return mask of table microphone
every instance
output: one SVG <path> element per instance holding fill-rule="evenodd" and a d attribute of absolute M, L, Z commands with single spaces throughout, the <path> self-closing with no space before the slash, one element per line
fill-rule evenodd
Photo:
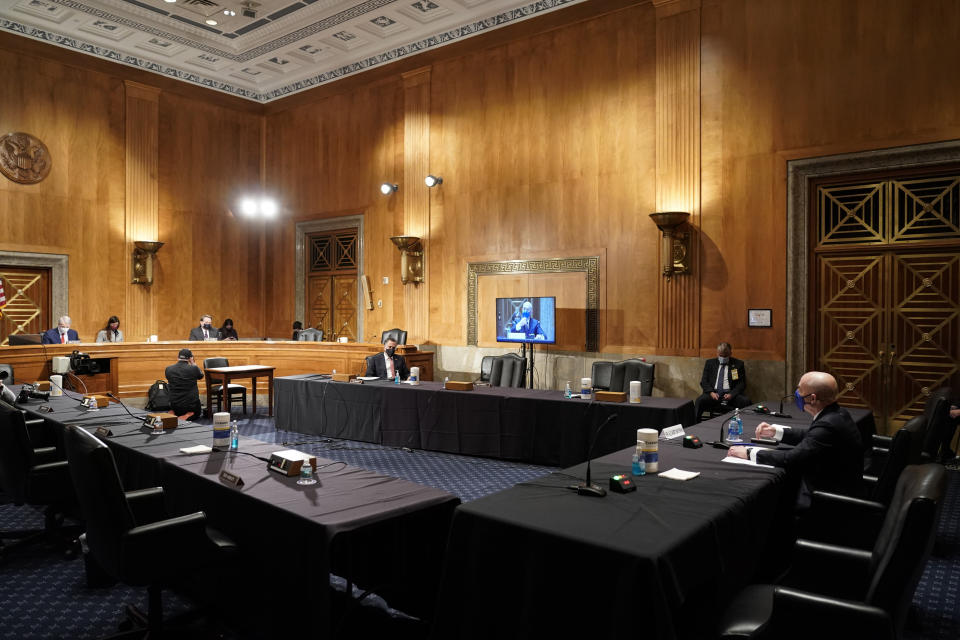
<path fill-rule="evenodd" d="M 779 404 L 779 408 L 777 412 L 772 412 L 770 415 L 777 417 L 784 418 L 790 418 L 792 417 L 788 414 L 783 413 L 783 400 L 794 397 L 792 393 L 781 398 Z"/>
<path fill-rule="evenodd" d="M 611 414 L 600 426 L 596 432 L 588 450 L 588 458 L 584 482 L 575 485 L 571 485 L 566 488 L 577 491 L 578 495 L 583 495 L 597 497 L 604 497 L 607 493 L 605 489 L 591 482 L 591 461 L 593 450 L 601 432 L 607 424 L 614 421 L 618 418 L 618 414 Z"/>
<path fill-rule="evenodd" d="M 732 445 L 724 441 L 724 431 L 727 424 L 736 417 L 736 413 L 727 418 L 721 422 L 720 431 L 720 436 L 718 441 L 707 443 L 715 448 L 724 449 L 729 449 Z"/>

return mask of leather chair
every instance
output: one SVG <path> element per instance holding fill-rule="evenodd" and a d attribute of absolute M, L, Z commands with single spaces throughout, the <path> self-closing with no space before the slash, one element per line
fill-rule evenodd
<path fill-rule="evenodd" d="M 66 428 L 64 436 L 69 466 L 82 513 L 87 524 L 86 541 L 93 559 L 102 571 L 112 578 L 131 586 L 147 586 L 149 612 L 145 615 L 130 604 L 126 609 L 131 622 L 146 624 L 149 631 L 159 633 L 163 626 L 161 593 L 163 588 L 194 573 L 198 569 L 216 565 L 232 556 L 236 548 L 233 542 L 218 532 L 207 527 L 205 513 L 199 512 L 170 518 L 166 517 L 162 487 L 125 492 L 111 451 L 106 445 L 83 429 L 73 425 Z"/>
<path fill-rule="evenodd" d="M 851 638 L 892 639 L 900 637 L 911 601 L 933 544 L 939 512 L 947 489 L 946 471 L 939 464 L 909 465 L 902 473 L 879 535 L 870 551 L 803 540 L 797 540 L 792 568 L 780 585 L 752 585 L 737 595 L 723 617 L 719 629 L 721 638 L 775 638 L 779 640 L 796 640 L 814 638 Z"/>
<path fill-rule="evenodd" d="M 593 389 L 607 391 L 612 389 L 616 373 L 619 373 L 620 384 L 622 384 L 623 369 L 621 366 L 618 372 L 614 372 L 618 364 L 611 361 L 595 361 L 591 367 L 591 383 Z"/>
<path fill-rule="evenodd" d="M 655 367 L 654 363 L 648 363 L 640 359 L 628 359 L 617 363 L 624 366 L 622 386 L 618 389 L 612 389 L 629 393 L 630 381 L 641 381 L 641 396 L 651 396 L 653 391 Z"/>
<path fill-rule="evenodd" d="M 232 408 L 232 402 L 237 396 L 241 397 L 243 414 L 246 413 L 247 390 L 243 385 L 230 383 L 228 386 L 227 402 L 228 406 L 228 413 Z M 203 364 L 204 371 L 208 368 L 227 367 L 229 363 L 227 358 L 218 357 L 204 359 Z M 222 384 L 211 385 L 211 392 L 216 400 L 218 412 L 222 410 L 223 393 Z"/>
<path fill-rule="evenodd" d="M 74 540 L 81 530 L 78 526 L 63 527 L 65 516 L 69 513 L 75 513 L 75 498 L 66 460 L 60 455 L 55 447 L 37 447 L 32 440 L 22 411 L 0 401 L 0 485 L 3 489 L 5 500 L 19 506 L 25 505 L 44 506 L 44 528 L 40 530 L 0 531 L 0 553 L 6 553 L 16 547 L 47 540 L 56 543 L 69 553 L 75 550 Z M 3 540 L 15 540 L 14 544 L 4 544 Z"/>
<path fill-rule="evenodd" d="M 407 331 L 395 328 L 383 332 L 381 338 L 381 344 L 383 344 L 389 339 L 395 339 L 398 345 L 406 345 L 407 341 Z"/>
<path fill-rule="evenodd" d="M 491 386 L 511 387 L 520 388 L 525 387 L 526 360 L 517 354 L 511 353 L 495 357 L 491 368 L 490 381 Z"/>
<path fill-rule="evenodd" d="M 941 390 L 930 394 L 925 405 L 924 415 L 927 421 L 927 429 L 922 448 L 923 459 L 933 461 L 939 460 L 942 433 L 947 429 L 951 419 L 949 415 L 950 402 L 945 394 Z"/>
<path fill-rule="evenodd" d="M 479 382 L 489 383 L 493 365 L 495 358 L 494 356 L 483 356 L 481 363 L 480 377 L 476 380 Z"/>
<path fill-rule="evenodd" d="M 298 331 L 297 341 L 312 341 L 319 342 L 323 341 L 324 332 L 321 330 L 312 327 Z"/>
<path fill-rule="evenodd" d="M 11 385 L 15 384 L 14 369 L 12 365 L 8 364 L 0 364 L 0 371 L 6 371 L 9 376 L 3 380 L 4 384 Z"/>

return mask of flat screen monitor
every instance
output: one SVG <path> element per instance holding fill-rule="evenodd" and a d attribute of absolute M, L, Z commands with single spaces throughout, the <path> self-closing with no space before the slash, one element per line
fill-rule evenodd
<path fill-rule="evenodd" d="M 11 334 L 8 338 L 8 342 L 10 346 L 36 345 L 41 344 L 41 334 Z"/>
<path fill-rule="evenodd" d="M 556 307 L 555 297 L 520 297 L 496 299 L 496 325 L 498 342 L 513 342 L 551 344 L 556 343 L 555 311 Z"/>

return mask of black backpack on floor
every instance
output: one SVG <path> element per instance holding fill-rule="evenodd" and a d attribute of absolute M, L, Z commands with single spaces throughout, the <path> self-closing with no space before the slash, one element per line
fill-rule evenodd
<path fill-rule="evenodd" d="M 171 409 L 168 383 L 164 380 L 157 380 L 151 386 L 148 391 L 148 400 L 145 409 L 149 411 L 167 411 Z"/>

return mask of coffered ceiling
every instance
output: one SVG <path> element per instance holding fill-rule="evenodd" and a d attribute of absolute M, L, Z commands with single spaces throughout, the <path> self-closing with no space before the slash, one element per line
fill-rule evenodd
<path fill-rule="evenodd" d="M 259 102 L 267 102 L 359 72 L 585 0 L 0 0 L 0 30 L 164 75 Z"/>

